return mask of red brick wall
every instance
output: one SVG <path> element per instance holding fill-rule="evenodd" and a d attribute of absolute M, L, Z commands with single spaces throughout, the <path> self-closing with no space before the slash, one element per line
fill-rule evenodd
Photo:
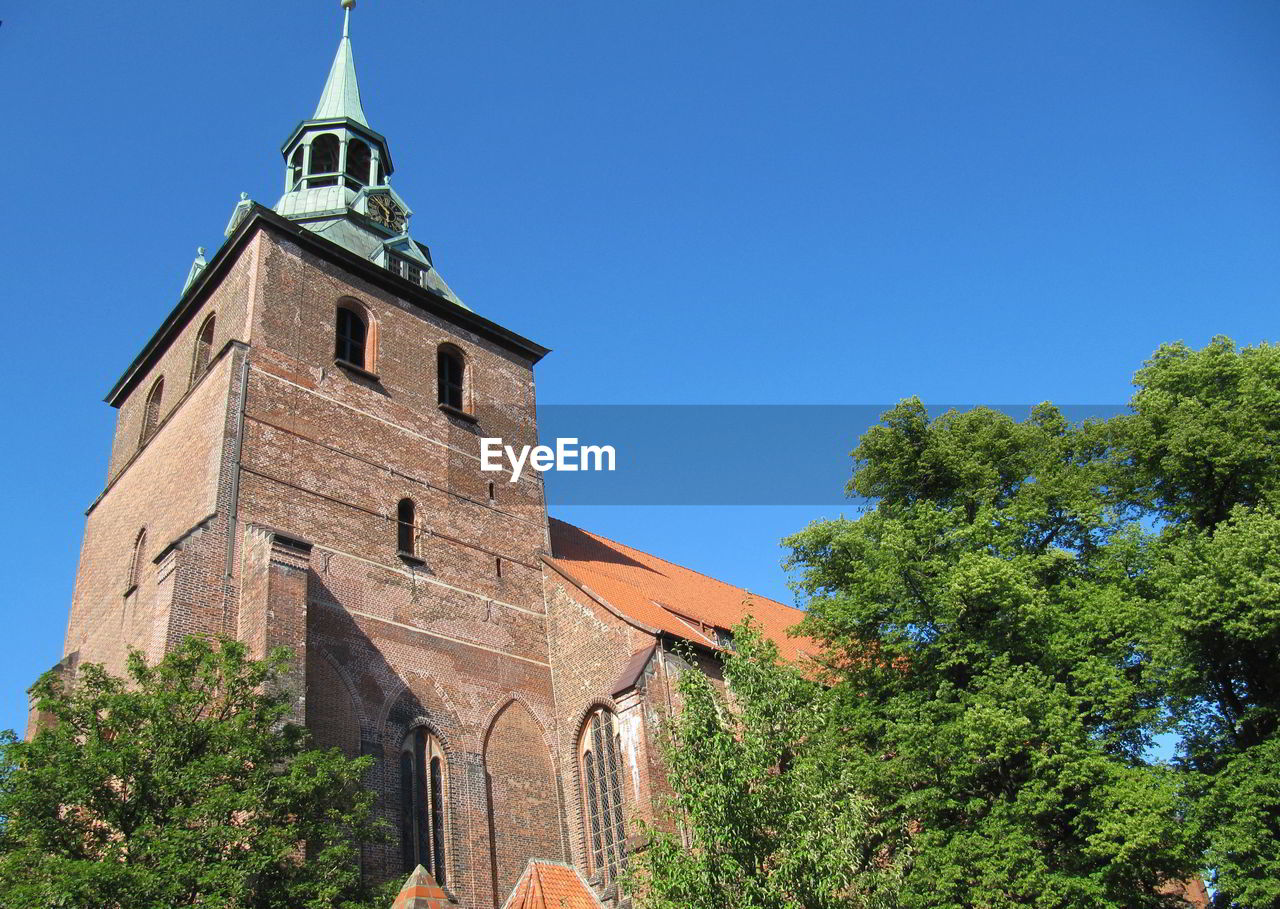
<path fill-rule="evenodd" d="M 485 742 L 491 718 L 515 696 L 537 720 L 498 730 L 501 748 L 547 749 L 540 732 L 521 747 L 520 738 L 554 722 L 539 557 L 547 535 L 540 477 L 528 476 L 518 484 L 499 483 L 497 502 L 489 502 L 487 476 L 477 469 L 480 434 L 535 439 L 531 364 L 318 260 L 287 240 L 271 234 L 261 244 L 262 299 L 253 307 L 252 350 L 240 491 L 240 521 L 298 537 L 312 544 L 307 589 L 307 715 L 318 737 L 351 743 L 378 759 L 369 779 L 381 794 L 380 812 L 399 831 L 399 749 L 406 732 L 421 724 L 439 738 L 448 762 L 447 883 L 467 906 L 489 906 L 507 894 L 495 894 Z M 377 339 L 374 380 L 334 365 L 334 314 L 339 301 L 353 301 L 370 316 Z M 436 400 L 436 349 L 446 341 L 466 353 L 476 424 L 441 413 Z M 550 786 L 526 787 L 519 813 L 549 817 L 554 844 L 559 807 L 553 773 Z M 396 505 L 405 496 L 417 503 L 417 562 L 398 555 Z M 378 877 L 402 876 L 400 843 L 365 848 L 367 868 Z M 527 862 L 523 839 L 504 845 L 502 865 Z"/>
<path fill-rule="evenodd" d="M 153 562 L 165 549 L 216 515 L 225 444 L 225 420 L 233 377 L 232 356 L 224 355 L 171 413 L 142 451 L 120 473 L 88 513 L 64 653 L 80 650 L 81 662 L 100 662 L 119 673 L 128 647 L 141 649 L 154 659 L 163 652 L 173 622 L 172 599 L 180 594 L 171 564 L 163 570 Z M 146 543 L 136 590 L 125 597 L 131 554 L 140 529 L 146 527 Z"/>
<path fill-rule="evenodd" d="M 155 380 L 163 375 L 165 383 L 160 412 L 161 421 L 175 410 L 191 386 L 192 368 L 198 334 L 208 315 L 215 314 L 215 330 L 212 351 L 215 355 L 231 340 L 248 341 L 248 323 L 252 301 L 257 294 L 257 249 L 260 238 L 255 238 L 246 245 L 219 284 L 207 292 L 206 298 L 194 310 L 183 328 L 154 363 L 142 374 L 119 406 L 108 468 L 108 483 L 116 477 L 138 450 L 145 400 Z"/>
<path fill-rule="evenodd" d="M 511 701 L 495 718 L 485 742 L 484 760 L 491 808 L 493 845 L 492 870 L 496 907 L 514 887 L 531 857 L 563 861 L 556 781 L 550 753 L 542 729 L 529 709 L 521 701 Z"/>
<path fill-rule="evenodd" d="M 624 792 L 623 801 L 629 825 L 635 817 L 652 818 L 653 808 L 649 785 L 651 724 L 646 721 L 644 705 L 655 692 L 627 700 L 628 710 L 611 698 L 613 685 L 634 654 L 654 644 L 655 638 L 614 615 L 576 587 L 571 581 L 548 566 L 544 573 L 544 588 L 548 614 L 548 632 L 556 701 L 557 753 L 565 795 L 565 814 L 572 861 L 585 871 L 588 865 L 583 813 L 581 771 L 578 759 L 578 742 L 585 716 L 593 706 L 607 706 L 617 714 L 623 749 Z"/>

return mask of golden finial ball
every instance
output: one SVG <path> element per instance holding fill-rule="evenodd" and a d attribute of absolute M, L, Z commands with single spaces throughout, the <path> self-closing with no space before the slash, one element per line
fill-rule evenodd
<path fill-rule="evenodd" d="M 341 0 L 341 5 L 343 9 L 348 10 L 353 9 L 356 5 L 356 0 Z"/>

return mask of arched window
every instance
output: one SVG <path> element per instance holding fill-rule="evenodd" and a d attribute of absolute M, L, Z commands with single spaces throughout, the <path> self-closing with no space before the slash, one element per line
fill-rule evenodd
<path fill-rule="evenodd" d="M 304 146 L 299 145 L 292 157 L 290 162 L 289 185 L 289 190 L 295 190 L 300 188 L 300 182 L 303 176 L 305 151 Z"/>
<path fill-rule="evenodd" d="M 159 423 L 164 381 L 163 377 L 159 377 L 153 385 L 145 401 L 144 407 L 143 422 L 139 443 L 140 447 L 146 443 L 154 434 Z"/>
<path fill-rule="evenodd" d="M 397 539 L 398 551 L 403 554 L 416 555 L 415 541 L 416 543 L 415 504 L 410 498 L 404 498 L 398 503 L 397 512 Z"/>
<path fill-rule="evenodd" d="M 127 573 L 125 591 L 126 595 L 134 590 L 139 582 L 146 550 L 146 530 L 144 526 L 138 533 L 135 539 L 130 557 Z"/>
<path fill-rule="evenodd" d="M 350 306 L 338 306 L 336 317 L 336 332 L 335 355 L 337 359 L 358 367 L 362 369 L 366 369 L 366 350 L 368 335 L 368 326 L 363 316 Z"/>
<path fill-rule="evenodd" d="M 339 166 L 340 141 L 337 135 L 326 133 L 317 137 L 311 144 L 308 187 L 336 185 Z"/>
<path fill-rule="evenodd" d="M 438 351 L 438 403 L 460 410 L 465 410 L 465 362 L 460 351 L 450 346 L 441 346 Z"/>
<path fill-rule="evenodd" d="M 446 886 L 447 873 L 446 852 L 446 814 L 448 799 L 447 761 L 437 738 L 424 728 L 416 728 L 403 741 L 400 755 L 402 816 L 401 823 L 403 866 L 407 874 L 420 864 L 433 874 L 438 884 Z"/>
<path fill-rule="evenodd" d="M 345 172 L 347 177 L 347 185 L 354 190 L 358 190 L 367 184 L 370 178 L 371 158 L 371 150 L 367 144 L 357 139 L 348 140 Z"/>
<path fill-rule="evenodd" d="M 614 714 L 606 708 L 597 708 L 587 719 L 580 738 L 579 753 L 584 806 L 583 816 L 588 853 L 592 874 L 601 874 L 607 881 L 615 881 L 625 858 L 625 828 L 622 805 L 622 760 L 620 736 Z"/>
<path fill-rule="evenodd" d="M 197 336 L 192 365 L 191 378 L 191 385 L 200 379 L 208 368 L 211 358 L 214 338 L 215 322 L 215 314 L 210 314 L 205 320 Z"/>

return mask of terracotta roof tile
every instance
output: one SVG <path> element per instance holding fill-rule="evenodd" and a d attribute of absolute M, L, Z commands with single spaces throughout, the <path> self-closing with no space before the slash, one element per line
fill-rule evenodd
<path fill-rule="evenodd" d="M 531 860 L 510 896 L 504 904 L 503 909 L 600 909 L 601 904 L 574 868 L 557 863 Z"/>
<path fill-rule="evenodd" d="M 767 637 L 776 642 L 783 657 L 795 660 L 815 651 L 817 646 L 805 639 L 788 637 L 787 630 L 803 619 L 804 612 L 552 518 L 550 522 L 552 553 L 549 563 L 591 594 L 640 625 L 704 645 L 717 646 L 716 629 L 730 630 L 749 613 Z"/>
<path fill-rule="evenodd" d="M 429 871 L 419 865 L 410 876 L 394 901 L 392 909 L 447 909 L 447 907 L 456 907 L 460 905 L 438 885 Z"/>

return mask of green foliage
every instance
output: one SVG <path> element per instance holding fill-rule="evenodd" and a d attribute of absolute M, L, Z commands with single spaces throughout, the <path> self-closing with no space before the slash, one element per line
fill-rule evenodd
<path fill-rule="evenodd" d="M 1072 426 L 1052 405 L 1039 405 L 1024 422 L 984 408 L 932 418 L 917 399 L 900 403 L 860 439 L 849 490 L 870 502 L 859 520 L 820 521 L 787 540 L 798 592 L 809 607 L 801 632 L 823 645 L 822 667 L 801 675 L 753 652 L 726 662 L 738 712 L 708 706 L 713 690 L 686 676 L 694 718 L 676 720 L 669 761 L 675 769 L 676 818 L 685 818 L 693 849 L 668 836 L 640 859 L 652 905 L 984 907 L 1153 907 L 1178 904 L 1167 885 L 1202 873 L 1216 887 L 1215 906 L 1280 908 L 1280 407 L 1280 349 L 1240 348 L 1220 337 L 1202 350 L 1167 344 L 1137 373 L 1130 414 Z M 805 886 L 783 886 L 787 843 L 803 840 L 806 821 L 841 828 L 841 859 L 825 856 Z M 765 772 L 780 747 L 807 775 L 808 813 L 787 814 L 801 799 L 784 774 Z M 1151 759 L 1156 739 L 1174 731 L 1182 744 L 1172 763 Z M 770 726 L 756 721 L 771 692 L 788 721 Z M 725 816 L 702 804 L 728 797 Z"/>
<path fill-rule="evenodd" d="M 745 627 L 736 630 L 737 650 L 724 664 L 724 675 L 732 690 L 731 703 L 703 673 L 694 669 L 682 673 L 678 687 L 682 707 L 670 721 L 664 750 L 674 796 L 670 824 L 647 829 L 648 846 L 633 859 L 631 887 L 651 909 L 816 909 L 889 907 L 899 879 L 899 862 L 882 848 L 889 839 L 834 751 L 819 744 L 828 741 L 822 726 L 830 719 L 824 688 L 794 668 L 779 663 L 775 647 Z"/>
<path fill-rule="evenodd" d="M 857 787 L 905 834 L 893 849 L 911 851 L 898 901 L 903 906 L 1160 906 L 1159 883 L 1187 875 L 1194 866 L 1178 816 L 1174 775 L 1141 761 L 1162 713 L 1145 673 L 1152 617 L 1135 584 L 1149 556 L 1139 530 L 1103 494 L 1109 474 L 1103 427 L 1070 428 L 1057 410 L 1042 404 L 1025 423 L 986 408 L 929 420 L 921 404 L 913 399 L 896 407 L 860 443 L 852 490 L 877 501 L 860 520 L 820 522 L 787 541 L 810 610 L 803 631 L 825 643 L 834 667 L 831 692 L 841 714 L 841 746 L 857 772 Z"/>
<path fill-rule="evenodd" d="M 349 760 L 337 751 L 308 750 L 302 730 L 286 722 L 290 699 L 277 683 L 289 655 L 279 651 L 265 661 L 249 660 L 241 643 L 190 640 L 152 667 L 136 652 L 128 660 L 128 680 L 112 677 L 96 664 L 82 665 L 71 688 L 48 674 L 32 689 L 39 708 L 57 721 L 25 743 L 10 740 L 0 746 L 0 907 L 143 907 L 200 906 L 312 909 L 374 905 L 360 875 L 358 842 L 376 838 L 371 795 L 361 783 L 370 759 Z"/>

